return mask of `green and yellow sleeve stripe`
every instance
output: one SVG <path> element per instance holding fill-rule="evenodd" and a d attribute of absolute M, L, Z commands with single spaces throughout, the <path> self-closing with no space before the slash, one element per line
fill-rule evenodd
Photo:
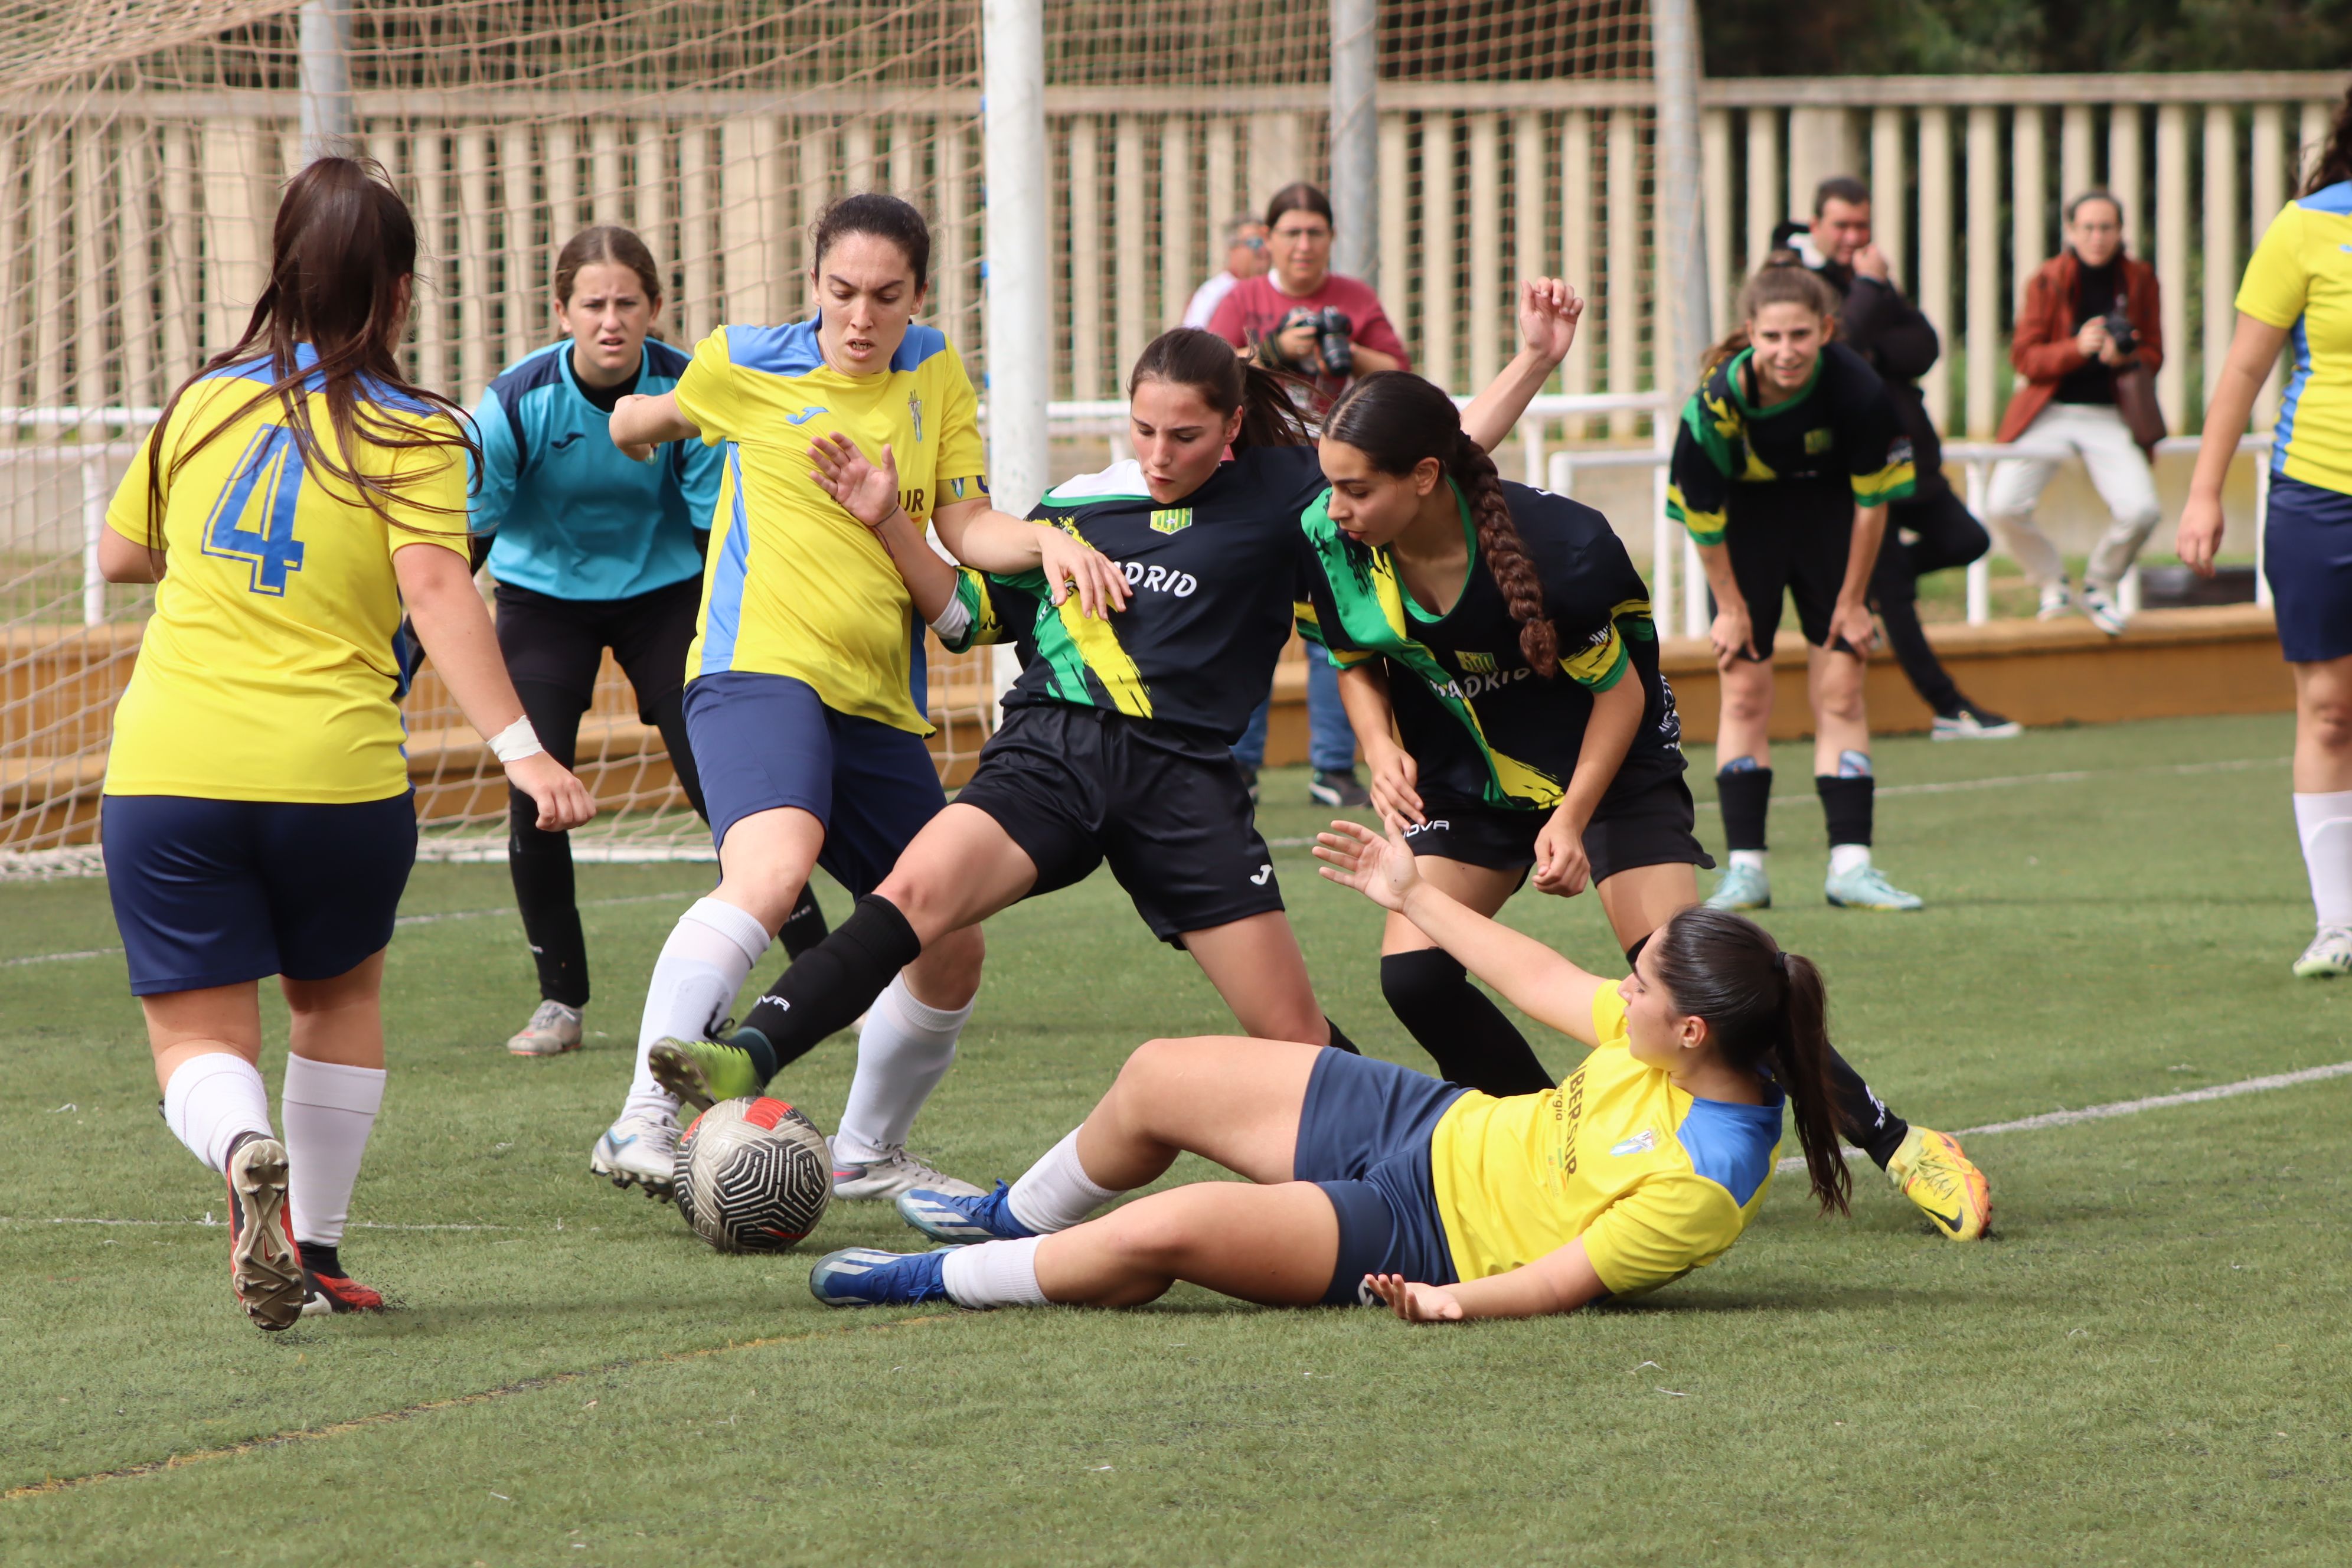
<path fill-rule="evenodd" d="M 1667 491 L 1667 516 L 1685 524 L 1695 542 L 1703 547 L 1721 544 L 1724 539 L 1727 518 L 1725 510 L 1707 511 L 1690 507 L 1679 485 L 1670 483 Z"/>
<path fill-rule="evenodd" d="M 955 595 L 970 617 L 962 633 L 951 642 L 942 638 L 942 645 L 950 653 L 961 654 L 974 647 L 1015 640 L 1024 629 L 1008 624 L 987 577 L 969 567 L 959 567 Z"/>
<path fill-rule="evenodd" d="M 1916 490 L 1916 477 L 1915 462 L 1906 458 L 1871 474 L 1853 476 L 1852 486 L 1856 506 L 1872 507 L 1911 498 Z"/>
<path fill-rule="evenodd" d="M 1613 621 L 1574 654 L 1561 658 L 1561 669 L 1580 685 L 1596 693 L 1610 691 L 1622 678 L 1630 665 L 1630 653 Z"/>

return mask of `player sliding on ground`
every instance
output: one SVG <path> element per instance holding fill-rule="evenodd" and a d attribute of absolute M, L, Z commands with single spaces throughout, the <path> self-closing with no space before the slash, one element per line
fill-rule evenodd
<path fill-rule="evenodd" d="M 1336 821 L 1317 847 L 1328 876 L 1404 916 L 1532 1016 L 1595 1047 L 1562 1088 L 1500 1100 L 1378 1060 L 1292 1044 L 1236 1037 L 1151 1041 L 1136 1050 L 1097 1110 L 1010 1190 L 969 1209 L 996 1239 L 918 1255 L 856 1247 L 829 1254 L 812 1269 L 811 1291 L 831 1306 L 909 1304 L 942 1299 L 971 1308 L 1055 1303 L 1126 1306 L 1152 1301 L 1180 1279 L 1255 1302 L 1288 1306 L 1384 1301 L 1410 1322 L 1543 1315 L 1661 1287 L 1722 1255 L 1759 1211 L 1773 1172 L 1785 1099 L 1793 1110 L 1813 1193 L 1824 1209 L 1844 1210 L 1848 1186 L 1826 1075 L 1825 996 L 1819 971 L 1741 915 L 1694 907 L 1675 916 L 1645 947 L 1631 977 L 1612 983 L 1473 910 L 1422 877 L 1401 837 Z M 1092 1211 L 1160 1177 L 1186 1152 L 1210 1158 L 1258 1184 L 1205 1182 L 1144 1197 L 1097 1220 Z"/>

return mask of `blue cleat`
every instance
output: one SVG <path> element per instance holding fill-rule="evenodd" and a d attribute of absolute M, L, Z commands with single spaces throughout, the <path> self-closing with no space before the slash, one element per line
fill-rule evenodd
<path fill-rule="evenodd" d="M 943 1250 L 905 1255 L 869 1247 L 852 1247 L 827 1254 L 814 1266 L 809 1279 L 810 1291 L 820 1302 L 832 1307 L 878 1306 L 909 1306 L 948 1300 L 943 1275 Z"/>
<path fill-rule="evenodd" d="M 1019 1239 L 1039 1235 L 1021 1222 L 1009 1207 L 1007 1184 L 1000 1180 L 991 1194 L 970 1196 L 920 1187 L 900 1194 L 896 1205 L 901 1218 L 911 1227 L 932 1240 L 955 1245 L 998 1239 Z"/>
<path fill-rule="evenodd" d="M 1893 911 L 1915 911 L 1923 908 L 1923 901 L 1917 895 L 1895 888 L 1875 867 L 1864 865 L 1842 876 L 1832 873 L 1825 880 L 1825 899 L 1832 907 Z"/>
<path fill-rule="evenodd" d="M 1771 893 L 1767 873 L 1760 868 L 1734 863 L 1724 870 L 1714 891 L 1704 901 L 1706 907 L 1721 910 L 1738 910 L 1767 909 L 1771 906 Z"/>

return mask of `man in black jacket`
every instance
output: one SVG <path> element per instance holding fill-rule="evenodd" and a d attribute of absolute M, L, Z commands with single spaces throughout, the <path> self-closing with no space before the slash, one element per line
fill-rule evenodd
<path fill-rule="evenodd" d="M 1923 631 L 1916 607 L 1916 579 L 1930 573 L 1965 565 L 1982 556 L 1990 545 L 1987 531 L 1949 486 L 1942 471 L 1940 442 L 1916 383 L 1936 363 L 1941 349 L 1936 328 L 1891 280 L 1888 260 L 1872 241 L 1870 189 L 1852 176 L 1832 176 L 1817 187 L 1811 234 L 1819 264 L 1813 268 L 1845 298 L 1836 335 L 1868 359 L 1885 383 L 1913 450 L 1917 478 L 1914 498 L 1893 503 L 1872 584 L 1872 602 L 1885 627 L 1887 640 L 1912 685 L 1934 712 L 1934 740 L 2006 738 L 2020 733 L 2021 726 L 1966 699 L 1937 658 Z M 1776 246 L 1786 244 L 1801 227 L 1791 223 L 1774 237 Z"/>

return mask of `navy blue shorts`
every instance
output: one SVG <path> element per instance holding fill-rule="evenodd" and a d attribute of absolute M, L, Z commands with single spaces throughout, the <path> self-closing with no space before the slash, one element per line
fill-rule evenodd
<path fill-rule="evenodd" d="M 907 845 L 947 802 L 924 738 L 870 720 L 841 714 L 826 707 L 809 685 L 793 678 L 757 672 L 726 671 L 698 677 L 687 685 L 684 707 L 689 740 L 701 781 L 714 844 L 721 847 L 732 825 L 760 811 L 793 806 L 814 815 L 826 829 L 819 863 L 856 898 L 863 898 L 884 879 Z"/>
<path fill-rule="evenodd" d="M 1466 1089 L 1401 1066 L 1328 1048 L 1317 1058 L 1303 1102 L 1294 1158 L 1294 1179 L 1313 1182 L 1324 1189 L 1337 1212 L 1340 1232 L 1337 1265 L 1324 1301 L 1335 1305 L 1362 1303 L 1361 1281 L 1366 1274 L 1391 1273 L 1422 1283 L 1448 1284 L 1457 1281 L 1434 1194 L 1431 1154 L 1432 1132 L 1445 1111 Z"/>
<path fill-rule="evenodd" d="M 2263 568 L 2273 594 L 2278 632 L 2284 658 L 2296 663 L 2324 662 L 2352 655 L 2352 495 L 2279 475 L 2273 476 L 2268 506 Z"/>
<path fill-rule="evenodd" d="M 107 795 L 102 800 L 100 830 L 110 900 L 125 948 L 132 994 L 143 996 L 226 985 L 278 974 L 295 980 L 326 980 L 347 973 L 387 945 L 418 844 L 413 791 L 379 801 L 356 804 L 269 803 L 156 795 Z"/>

